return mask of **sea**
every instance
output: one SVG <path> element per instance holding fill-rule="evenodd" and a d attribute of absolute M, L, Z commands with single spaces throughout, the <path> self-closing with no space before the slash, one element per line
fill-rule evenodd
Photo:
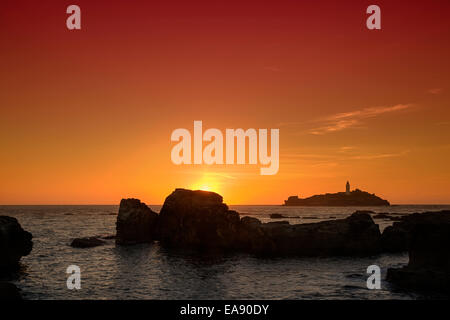
<path fill-rule="evenodd" d="M 204 255 L 189 252 L 165 249 L 157 243 L 128 246 L 116 246 L 113 240 L 108 240 L 106 245 L 93 248 L 73 248 L 69 245 L 72 239 L 78 237 L 114 235 L 118 206 L 113 205 L 65 206 L 53 205 L 49 206 L 0 206 L 0 214 L 16 217 L 24 229 L 32 233 L 34 245 L 31 253 L 21 259 L 21 267 L 19 271 L 5 279 L 14 283 L 21 291 L 24 298 L 33 300 L 74 299 L 228 299 L 418 299 L 436 298 L 432 295 L 403 291 L 393 286 L 385 280 L 387 268 L 404 266 L 408 261 L 407 253 L 378 255 L 360 258 L 351 257 L 261 258 L 246 254 Z M 244 216 L 256 217 L 264 222 L 272 221 L 270 214 L 277 213 L 287 216 L 290 223 L 307 223 L 344 218 L 357 210 L 370 210 L 377 213 L 406 214 L 429 211 L 450 210 L 450 206 L 434 205 L 397 205 L 388 207 L 294 207 L 272 206 L 229 206 Z M 81 290 L 71 290 L 67 289 L 67 267 L 77 265 L 81 271 Z M 366 283 L 369 276 L 366 269 L 371 265 L 378 265 L 381 269 L 381 289 L 369 290 Z M 375 219 L 382 230 L 393 221 Z M 150 206 L 154 211 L 159 212 L 162 206 Z"/>

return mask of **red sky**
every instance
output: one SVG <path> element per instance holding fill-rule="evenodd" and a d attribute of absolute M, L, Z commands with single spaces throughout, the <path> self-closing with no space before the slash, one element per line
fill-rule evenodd
<path fill-rule="evenodd" d="M 41 1 L 3 0 L 0 5 L 0 162 L 0 204 L 77 203 L 118 203 L 122 197 L 137 197 L 148 203 L 159 204 L 176 187 L 207 188 L 220 192 L 228 204 L 279 204 L 290 195 L 307 196 L 318 193 L 342 191 L 347 180 L 355 187 L 375 193 L 395 203 L 450 203 L 450 173 L 447 160 L 450 154 L 450 36 L 450 1 L 132 1 Z M 276 176 L 259 176 L 259 166 L 176 166 L 170 161 L 171 132 L 179 127 L 193 130 L 193 120 L 202 120 L 204 128 L 280 128 L 280 169 Z M 69 31 L 66 27 L 66 7 L 71 4 L 79 4 L 82 14 L 82 31 Z M 381 6 L 382 30 L 370 31 L 365 26 L 367 5 Z"/>

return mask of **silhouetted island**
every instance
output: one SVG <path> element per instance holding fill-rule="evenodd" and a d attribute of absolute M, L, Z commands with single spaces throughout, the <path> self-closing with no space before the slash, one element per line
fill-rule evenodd
<path fill-rule="evenodd" d="M 350 185 L 347 181 L 346 188 L 346 192 L 331 193 L 316 195 L 306 198 L 300 198 L 297 196 L 290 196 L 285 202 L 284 206 L 390 206 L 389 202 L 373 194 L 357 189 L 350 191 Z"/>

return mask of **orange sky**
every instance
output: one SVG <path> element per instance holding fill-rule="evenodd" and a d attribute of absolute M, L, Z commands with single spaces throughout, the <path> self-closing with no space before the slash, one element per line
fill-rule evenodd
<path fill-rule="evenodd" d="M 394 203 L 450 203 L 450 171 L 447 166 L 450 153 L 450 4 L 449 0 L 415 1 L 340 1 L 132 1 L 44 1 L 3 0 L 0 5 L 0 204 L 118 204 L 122 197 L 137 197 L 150 204 L 161 204 L 174 187 L 208 188 L 221 193 L 228 204 L 279 204 L 290 195 L 308 196 L 318 193 L 343 191 L 347 180 L 355 187 L 375 193 Z M 260 165 L 175 166 L 171 161 L 171 132 L 179 127 L 193 130 L 193 120 L 202 120 L 204 128 L 280 128 L 280 170 L 275 176 L 259 176 Z M 382 9 L 382 31 L 370 31 L 365 28 L 365 7 L 375 3 Z M 65 26 L 66 6 L 77 3 L 82 9 L 82 31 L 68 31 Z"/>

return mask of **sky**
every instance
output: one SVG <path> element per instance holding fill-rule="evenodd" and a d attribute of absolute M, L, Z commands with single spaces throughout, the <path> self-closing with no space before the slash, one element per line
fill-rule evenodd
<path fill-rule="evenodd" d="M 450 154 L 450 4 L 449 0 L 411 1 L 290 1 L 284 0 L 252 1 L 120 1 L 51 0 L 45 1 L 1 0 L 0 9 L 0 204 L 118 204 L 121 198 L 136 197 L 149 204 L 160 204 L 176 188 L 206 189 L 220 193 L 227 204 L 281 204 L 289 195 L 309 196 L 320 193 L 344 191 L 347 179 L 354 187 L 376 194 L 396 204 L 450 204 L 450 172 L 448 162 Z M 173 129 L 184 128 L 193 131 L 193 120 L 202 120 L 204 128 L 280 129 L 279 172 L 266 177 L 259 174 L 260 165 L 174 165 L 170 157 L 174 144 L 170 139 Z M 76 3 L 81 9 L 81 30 L 67 30 L 66 7 Z M 368 30 L 366 8 L 375 3 L 381 8 L 381 30 Z"/>

